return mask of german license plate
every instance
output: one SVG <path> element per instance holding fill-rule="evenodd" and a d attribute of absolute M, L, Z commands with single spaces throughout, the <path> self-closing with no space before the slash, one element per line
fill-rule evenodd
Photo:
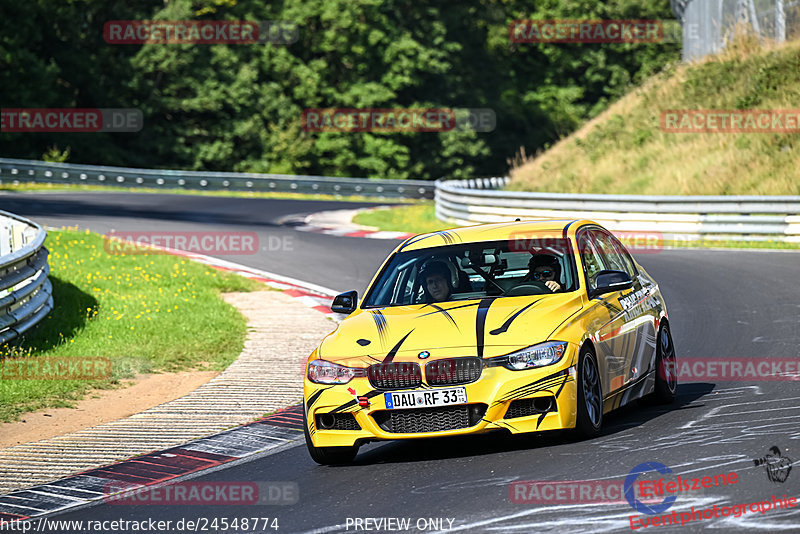
<path fill-rule="evenodd" d="M 402 392 L 390 392 L 384 394 L 386 407 L 388 409 L 397 409 L 427 407 L 432 407 L 467 404 L 466 388 L 460 387 L 458 388 L 438 389 L 418 391 Z"/>

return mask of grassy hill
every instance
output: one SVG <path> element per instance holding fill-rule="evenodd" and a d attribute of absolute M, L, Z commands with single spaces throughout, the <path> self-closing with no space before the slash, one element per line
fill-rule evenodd
<path fill-rule="evenodd" d="M 508 189 L 532 191 L 634 194 L 718 195 L 750 194 L 767 195 L 800 195 L 800 133 L 669 133 L 660 128 L 661 111 L 690 109 L 705 110 L 800 110 L 800 42 L 795 41 L 777 47 L 763 48 L 751 39 L 740 38 L 720 55 L 697 63 L 673 66 L 634 90 L 574 134 L 564 139 L 545 152 L 513 168 Z"/>

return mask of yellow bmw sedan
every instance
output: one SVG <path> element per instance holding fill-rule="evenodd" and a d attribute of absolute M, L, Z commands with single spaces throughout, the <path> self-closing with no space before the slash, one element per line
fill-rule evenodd
<path fill-rule="evenodd" d="M 657 284 L 612 233 L 590 220 L 559 220 L 479 225 L 420 235 L 404 241 L 385 260 L 360 301 L 355 290 L 336 296 L 331 309 L 347 315 L 338 328 L 324 339 L 308 359 L 304 383 L 305 438 L 311 457 L 321 465 L 352 462 L 360 445 L 371 441 L 451 436 L 500 430 L 515 433 L 570 429 L 587 438 L 598 434 L 606 413 L 641 397 L 671 403 L 677 386 L 676 360 L 665 303 Z"/>

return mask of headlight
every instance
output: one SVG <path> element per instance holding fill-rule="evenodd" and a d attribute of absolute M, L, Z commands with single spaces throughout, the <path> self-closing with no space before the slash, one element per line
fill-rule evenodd
<path fill-rule="evenodd" d="M 500 363 L 510 370 L 521 370 L 541 367 L 554 364 L 562 358 L 566 351 L 567 343 L 559 341 L 551 341 L 532 346 L 510 354 L 498 359 Z"/>
<path fill-rule="evenodd" d="M 366 376 L 366 369 L 352 368 L 343 366 L 324 360 L 314 360 L 308 364 L 308 368 L 307 375 L 310 381 L 317 383 L 328 384 L 343 384 L 349 382 L 352 378 Z"/>

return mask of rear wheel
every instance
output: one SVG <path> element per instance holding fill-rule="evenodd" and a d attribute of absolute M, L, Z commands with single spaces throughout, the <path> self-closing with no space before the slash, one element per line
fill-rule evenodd
<path fill-rule="evenodd" d="M 308 428 L 307 416 L 304 409 L 303 418 L 303 422 L 305 441 L 310 455 L 314 461 L 321 465 L 329 465 L 346 464 L 351 462 L 357 454 L 359 447 L 355 445 L 342 447 L 317 447 L 312 442 Z"/>
<path fill-rule="evenodd" d="M 664 324 L 661 328 L 657 342 L 656 359 L 656 368 L 655 389 L 652 397 L 655 402 L 661 404 L 668 404 L 674 401 L 677 385 L 677 363 L 675 350 L 668 325 Z"/>
<path fill-rule="evenodd" d="M 578 399 L 576 426 L 576 432 L 580 438 L 593 438 L 599 434 L 603 419 L 602 404 L 602 390 L 600 380 L 600 375 L 595 356 L 589 348 L 585 347 L 581 350 L 577 368 L 578 386 Z"/>

